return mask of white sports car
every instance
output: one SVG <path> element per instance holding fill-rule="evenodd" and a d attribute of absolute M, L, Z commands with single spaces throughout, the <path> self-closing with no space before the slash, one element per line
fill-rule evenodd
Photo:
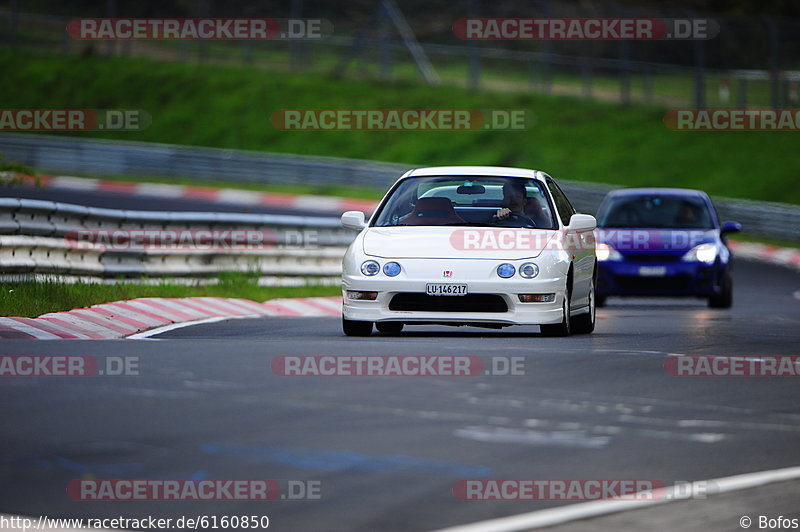
<path fill-rule="evenodd" d="M 405 325 L 433 324 L 498 328 L 513 325 L 539 325 L 542 334 L 554 336 L 593 332 L 595 324 L 595 288 L 597 269 L 593 231 L 596 225 L 594 217 L 576 212 L 553 178 L 540 171 L 504 167 L 458 166 L 415 169 L 404 174 L 387 193 L 368 222 L 360 211 L 344 212 L 342 226 L 360 231 L 343 258 L 343 332 L 350 336 L 370 336 L 374 323 L 379 332 L 399 333 Z"/>

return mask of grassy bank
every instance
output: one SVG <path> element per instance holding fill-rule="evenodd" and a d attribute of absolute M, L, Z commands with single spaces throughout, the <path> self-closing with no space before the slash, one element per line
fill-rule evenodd
<path fill-rule="evenodd" d="M 245 275 L 227 274 L 222 276 L 219 283 L 211 285 L 195 286 L 187 286 L 166 281 L 155 285 L 122 282 L 114 284 L 86 283 L 68 283 L 56 281 L 36 282 L 0 283 L 0 316 L 34 317 L 50 312 L 62 311 L 90 306 L 95 304 L 141 297 L 189 297 L 204 296 L 238 298 L 248 299 L 260 302 L 270 299 L 286 297 L 333 296 L 342 294 L 339 286 L 266 287 L 257 285 L 255 278 Z"/>
<path fill-rule="evenodd" d="M 416 165 L 443 164 L 494 164 L 541 168 L 559 178 L 637 186 L 682 186 L 701 188 L 714 195 L 800 203 L 800 158 L 794 157 L 799 136 L 791 133 L 769 132 L 671 132 L 662 123 L 664 109 L 656 107 L 629 107 L 556 96 L 479 92 L 475 93 L 453 88 L 433 88 L 412 84 L 333 80 L 323 76 L 292 75 L 236 66 L 208 66 L 137 59 L 51 56 L 4 52 L 0 52 L 0 94 L 5 108 L 141 108 L 153 115 L 152 125 L 144 131 L 123 133 L 94 132 L 90 135 L 110 138 L 393 161 Z M 461 109 L 524 109 L 535 118 L 535 124 L 525 131 L 419 132 L 367 132 L 345 131 L 290 132 L 275 130 L 269 119 L 279 109 L 307 108 L 364 109 L 389 107 Z"/>

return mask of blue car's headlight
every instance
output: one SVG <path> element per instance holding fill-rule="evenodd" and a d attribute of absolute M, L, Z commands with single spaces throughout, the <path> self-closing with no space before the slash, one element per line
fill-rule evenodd
<path fill-rule="evenodd" d="M 610 261 L 618 261 L 623 259 L 622 255 L 618 251 L 608 244 L 604 243 L 597 243 L 595 249 L 596 257 L 599 262 Z"/>
<path fill-rule="evenodd" d="M 715 262 L 718 252 L 717 245 L 712 243 L 704 243 L 706 244 L 701 244 L 693 248 L 685 254 L 682 258 L 683 261 L 696 261 L 708 264 L 712 264 Z"/>
<path fill-rule="evenodd" d="M 368 260 L 361 264 L 361 271 L 363 275 L 369 276 L 373 276 L 377 274 L 380 270 L 380 266 L 376 261 L 372 260 Z"/>
<path fill-rule="evenodd" d="M 383 271 L 387 276 L 392 277 L 397 276 L 401 270 L 401 266 L 396 262 L 388 262 L 383 266 Z"/>
<path fill-rule="evenodd" d="M 497 266 L 497 275 L 503 278 L 510 278 L 515 274 L 516 270 L 512 264 L 505 263 Z"/>

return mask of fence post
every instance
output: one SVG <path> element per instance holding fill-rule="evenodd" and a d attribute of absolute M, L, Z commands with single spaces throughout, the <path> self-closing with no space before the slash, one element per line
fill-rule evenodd
<path fill-rule="evenodd" d="M 741 109 L 746 109 L 747 105 L 747 79 L 743 76 L 738 79 L 737 86 L 737 106 Z"/>
<path fill-rule="evenodd" d="M 117 5 L 116 0 L 107 0 L 106 5 L 106 18 L 116 18 L 117 12 Z M 107 42 L 107 55 L 112 58 L 115 55 L 116 43 L 115 39 L 109 39 Z"/>
<path fill-rule="evenodd" d="M 477 90 L 479 86 L 481 65 L 481 59 L 478 47 L 478 42 L 474 39 L 469 41 L 468 45 L 469 51 L 469 60 L 467 85 L 469 90 Z M 471 18 L 479 18 L 481 11 L 481 0 L 469 0 Z"/>
<path fill-rule="evenodd" d="M 770 84 L 771 106 L 776 109 L 781 107 L 780 97 L 779 76 L 779 32 L 777 24 L 771 17 L 764 15 L 762 17 L 769 31 L 769 57 L 770 79 Z"/>
<path fill-rule="evenodd" d="M 703 40 L 695 40 L 694 43 L 695 68 L 694 93 L 695 107 L 699 109 L 706 109 L 705 86 L 705 46 Z"/>
<path fill-rule="evenodd" d="M 631 94 L 630 95 L 631 83 L 631 74 L 629 62 L 630 58 L 630 46 L 628 40 L 620 40 L 620 59 L 622 63 L 620 69 L 620 97 L 622 105 L 626 105 L 630 104 Z"/>
<path fill-rule="evenodd" d="M 587 98 L 591 98 L 592 94 L 592 71 L 591 67 L 590 62 L 587 58 L 583 58 L 581 65 L 581 70 L 583 90 L 583 96 Z"/>
<path fill-rule="evenodd" d="M 296 39 L 290 39 L 289 42 L 290 64 L 290 68 L 294 73 L 302 69 L 302 50 L 301 43 Z M 302 0 L 291 0 L 290 7 L 290 17 L 293 19 L 298 19 L 301 17 L 302 9 Z"/>
<path fill-rule="evenodd" d="M 390 21 L 389 16 L 384 5 L 382 3 L 379 8 L 379 68 L 380 78 L 384 80 L 388 80 L 392 78 L 392 73 L 390 41 Z"/>
<path fill-rule="evenodd" d="M 9 15 L 9 35 L 10 43 L 12 47 L 16 46 L 17 42 L 18 11 L 18 0 L 11 0 Z"/>

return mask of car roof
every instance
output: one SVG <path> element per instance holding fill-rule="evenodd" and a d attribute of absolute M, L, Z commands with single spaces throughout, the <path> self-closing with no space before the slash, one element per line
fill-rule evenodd
<path fill-rule="evenodd" d="M 486 166 L 440 166 L 438 167 L 429 167 L 413 169 L 404 174 L 402 178 L 425 176 L 481 176 L 504 177 L 514 177 L 534 179 L 543 179 L 542 172 L 536 170 L 510 167 Z"/>
<path fill-rule="evenodd" d="M 674 196 L 695 197 L 706 198 L 707 194 L 702 191 L 694 189 L 678 188 L 672 188 L 666 187 L 662 188 L 656 187 L 650 187 L 646 188 L 627 188 L 614 190 L 608 193 L 608 196 L 636 196 L 655 195 Z"/>

